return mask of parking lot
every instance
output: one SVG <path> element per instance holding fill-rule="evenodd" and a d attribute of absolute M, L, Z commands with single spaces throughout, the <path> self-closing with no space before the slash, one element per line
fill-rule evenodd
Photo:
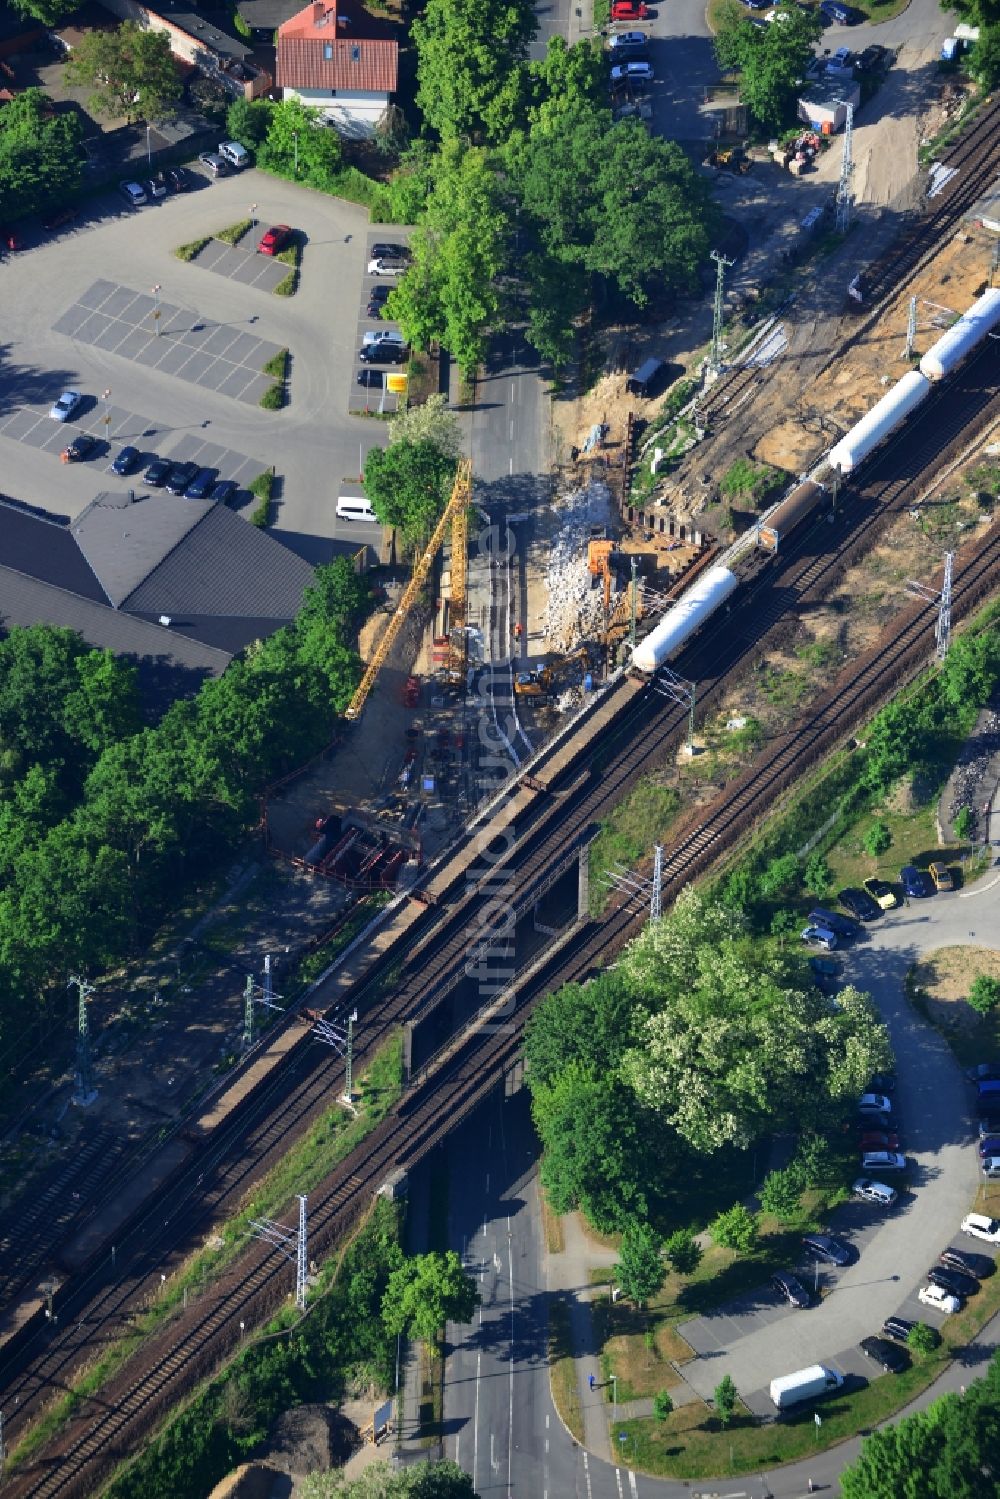
<path fill-rule="evenodd" d="M 310 562 L 325 561 L 331 554 L 330 539 L 359 534 L 335 515 L 337 494 L 356 488 L 368 449 L 387 442 L 386 425 L 349 414 L 365 407 L 364 392 L 356 387 L 361 325 L 368 285 L 367 246 L 376 237 L 362 209 L 251 170 L 131 210 L 114 191 L 87 205 L 72 227 L 51 235 L 26 224 L 24 250 L 4 260 L 5 355 L 0 363 L 0 449 L 6 494 L 56 513 L 75 517 L 106 483 L 103 470 L 119 443 L 129 441 L 146 453 L 200 461 L 241 482 L 272 465 L 276 473 L 275 531 Z M 173 256 L 172 250 L 244 218 L 252 201 L 261 227 L 286 222 L 301 233 L 305 248 L 299 290 L 292 298 L 278 298 L 234 275 L 208 273 Z M 259 369 L 270 352 L 290 350 L 290 404 L 272 412 L 258 407 L 259 391 L 270 382 Z M 62 465 L 57 457 L 76 427 L 103 436 L 106 416 L 111 452 L 89 462 Z M 59 393 L 69 386 L 85 397 L 80 415 L 64 428 L 44 416 Z M 378 226 L 378 237 L 398 238 L 403 231 Z M 161 333 L 152 332 L 159 302 Z"/>

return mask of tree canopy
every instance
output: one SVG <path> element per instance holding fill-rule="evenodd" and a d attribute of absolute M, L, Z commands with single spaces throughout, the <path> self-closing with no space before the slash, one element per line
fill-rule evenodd
<path fill-rule="evenodd" d="M 773 128 L 783 125 L 791 114 L 791 107 L 823 29 L 823 21 L 817 8 L 804 10 L 793 4 L 783 3 L 773 24 L 762 27 L 753 24 L 736 0 L 730 0 L 721 17 L 714 45 L 719 66 L 726 71 L 737 70 L 740 75 L 740 97 L 761 124 Z"/>
<path fill-rule="evenodd" d="M 47 96 L 38 88 L 29 88 L 19 93 L 0 109 L 0 218 L 16 219 L 66 197 L 78 189 L 83 178 L 83 159 L 79 148 L 82 137 L 82 127 L 77 112 L 54 114 Z"/>
<path fill-rule="evenodd" d="M 418 544 L 428 537 L 446 505 L 454 479 L 456 462 L 427 438 L 415 441 L 405 438 L 383 449 L 371 448 L 365 460 L 364 489 L 375 513 L 382 524 L 400 527 L 410 544 Z"/>
<path fill-rule="evenodd" d="M 447 1321 L 469 1322 L 479 1302 L 479 1294 L 474 1281 L 463 1269 L 460 1258 L 454 1250 L 432 1252 L 408 1259 L 390 1275 L 382 1304 L 382 1316 L 388 1330 L 393 1333 L 403 1333 L 429 1341 L 435 1340 Z"/>
<path fill-rule="evenodd" d="M 471 1478 L 452 1461 L 422 1463 L 395 1471 L 385 1462 L 375 1463 L 351 1480 L 338 1470 L 308 1475 L 301 1490 L 303 1499 L 477 1499 Z"/>
<path fill-rule="evenodd" d="M 417 54 L 417 103 L 428 127 L 446 142 L 464 137 L 475 143 L 503 139 L 524 109 L 527 85 L 526 62 L 529 45 L 537 31 L 537 22 L 529 0 L 428 0 L 422 15 L 412 20 L 411 35 Z"/>
<path fill-rule="evenodd" d="M 10 0 L 13 9 L 23 15 L 37 20 L 47 27 L 53 27 L 66 15 L 75 8 L 74 0 Z"/>
<path fill-rule="evenodd" d="M 296 98 L 288 98 L 279 103 L 266 106 L 268 110 L 267 132 L 258 148 L 257 158 L 260 165 L 311 184 L 321 189 L 328 189 L 330 181 L 342 165 L 342 147 L 338 132 L 330 128 L 318 110 L 304 105 Z"/>
<path fill-rule="evenodd" d="M 114 29 L 87 31 L 81 36 L 65 66 L 66 77 L 70 81 L 96 88 L 90 102 L 98 112 L 107 116 L 154 121 L 171 115 L 182 93 L 182 83 L 171 51 L 169 34 L 165 31 L 144 28 L 131 20 Z"/>

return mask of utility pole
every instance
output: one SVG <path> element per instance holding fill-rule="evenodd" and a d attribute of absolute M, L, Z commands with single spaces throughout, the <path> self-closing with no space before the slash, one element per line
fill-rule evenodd
<path fill-rule="evenodd" d="M 722 337 L 723 323 L 724 289 L 725 270 L 736 262 L 726 258 L 722 253 L 712 250 L 711 257 L 717 264 L 716 286 L 713 311 L 713 326 L 712 339 L 707 370 L 709 377 L 713 378 L 721 374 L 723 345 Z"/>
<path fill-rule="evenodd" d="M 950 641 L 953 553 L 949 552 L 945 555 L 944 577 L 941 591 L 936 632 L 937 658 L 942 661 L 946 658 Z"/>
<path fill-rule="evenodd" d="M 650 923 L 656 923 L 661 919 L 662 909 L 662 886 L 663 848 L 661 844 L 656 844 L 654 851 L 654 868 L 651 893 L 650 908 Z"/>
<path fill-rule="evenodd" d="M 630 649 L 633 654 L 636 647 L 637 601 L 637 585 L 638 563 L 637 557 L 633 555 L 631 559 L 631 589 L 630 612 L 630 630 L 629 637 Z"/>
<path fill-rule="evenodd" d="M 306 1307 L 308 1260 L 307 1199 L 305 1195 L 298 1195 L 299 1213 L 297 1230 L 290 1229 L 272 1219 L 251 1220 L 249 1225 L 253 1236 L 264 1241 L 280 1251 L 296 1268 L 295 1305 L 302 1312 Z M 241 1338 L 245 1330 L 245 1324 L 240 1322 Z"/>
<path fill-rule="evenodd" d="M 248 1051 L 254 1043 L 255 1035 L 254 993 L 255 983 L 253 976 L 247 974 L 244 992 L 244 1025 L 242 1042 L 244 1051 Z"/>
<path fill-rule="evenodd" d="M 308 1263 L 307 1246 L 307 1197 L 301 1194 L 298 1199 L 299 1203 L 299 1223 L 297 1239 L 296 1280 L 295 1304 L 300 1311 L 305 1311 L 306 1305 Z"/>
<path fill-rule="evenodd" d="M 917 298 L 914 294 L 910 299 L 909 303 L 907 333 L 905 357 L 908 360 L 912 359 L 917 331 Z"/>
<path fill-rule="evenodd" d="M 86 1107 L 94 1101 L 97 1095 L 93 1082 L 92 1058 L 89 1029 L 88 1003 L 94 991 L 94 986 L 78 975 L 71 975 L 68 981 L 68 988 L 76 984 L 78 991 L 78 1021 L 76 1055 L 76 1089 L 72 1100 L 77 1106 Z"/>
<path fill-rule="evenodd" d="M 835 227 L 838 233 L 845 235 L 850 225 L 853 202 L 852 181 L 854 167 L 852 151 L 853 143 L 853 104 L 846 103 L 846 111 L 841 173 L 837 191 Z"/>
<path fill-rule="evenodd" d="M 342 1100 L 349 1105 L 353 1105 L 352 1078 L 353 1046 L 353 1032 L 354 1024 L 358 1017 L 358 1012 L 356 1007 L 351 1013 L 348 1019 L 346 1042 L 346 1059 L 345 1088 Z"/>

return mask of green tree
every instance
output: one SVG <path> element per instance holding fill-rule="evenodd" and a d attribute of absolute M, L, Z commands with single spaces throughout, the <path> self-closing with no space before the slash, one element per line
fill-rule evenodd
<path fill-rule="evenodd" d="M 800 1138 L 792 1164 L 802 1190 L 832 1185 L 839 1178 L 839 1168 L 828 1139 L 822 1135 L 805 1133 Z"/>
<path fill-rule="evenodd" d="M 342 164 L 342 148 L 338 132 L 327 125 L 319 110 L 305 106 L 297 98 L 289 98 L 269 108 L 269 122 L 267 134 L 257 153 L 257 163 L 282 175 L 294 176 L 321 189 L 329 189 Z"/>
<path fill-rule="evenodd" d="M 966 62 L 969 73 L 984 91 L 991 91 L 1000 79 L 1000 25 L 996 20 L 991 24 L 981 26 L 979 39 L 974 44 Z"/>
<path fill-rule="evenodd" d="M 791 4 L 781 6 L 781 19 L 763 29 L 752 25 L 738 5 L 732 3 L 721 16 L 714 44 L 719 66 L 725 71 L 738 70 L 740 75 L 740 97 L 760 123 L 770 128 L 778 127 L 790 116 L 793 102 L 823 29 L 823 20 L 817 11 L 803 11 Z"/>
<path fill-rule="evenodd" d="M 597 1076 L 602 1070 L 615 1067 L 629 1041 L 635 1005 L 633 996 L 615 972 L 604 971 L 585 984 L 568 983 L 547 996 L 530 1017 L 526 1027 L 524 1049 L 530 1087 L 553 1086 L 570 1063 L 577 1062 Z"/>
<path fill-rule="evenodd" d="M 364 480 L 365 492 L 377 517 L 383 524 L 398 526 L 411 544 L 416 544 L 426 540 L 444 509 L 454 480 L 455 462 L 429 441 L 412 442 L 405 440 L 383 449 L 372 448 L 366 458 Z"/>
<path fill-rule="evenodd" d="M 672 1398 L 668 1390 L 658 1390 L 653 1397 L 653 1413 L 656 1420 L 662 1423 L 666 1421 L 674 1409 Z"/>
<path fill-rule="evenodd" d="M 760 890 L 765 899 L 771 899 L 792 893 L 797 888 L 799 880 L 799 861 L 794 852 L 770 859 L 763 872 L 760 882 Z"/>
<path fill-rule="evenodd" d="M 82 128 L 77 113 L 52 114 L 48 97 L 38 88 L 29 88 L 17 94 L 0 109 L 0 214 L 5 218 L 16 219 L 56 201 L 62 201 L 78 189 L 83 179 Z"/>
<path fill-rule="evenodd" d="M 470 1476 L 451 1461 L 421 1463 L 396 1472 L 385 1462 L 375 1463 L 354 1478 L 348 1478 L 339 1470 L 311 1474 L 304 1480 L 301 1499 L 477 1499 Z"/>
<path fill-rule="evenodd" d="M 755 1248 L 759 1232 L 757 1220 L 744 1204 L 736 1203 L 729 1209 L 719 1213 L 709 1226 L 708 1232 L 715 1243 L 721 1247 L 732 1249 L 739 1253 L 748 1254 Z"/>
<path fill-rule="evenodd" d="M 805 865 L 803 880 L 804 886 L 808 893 L 819 899 L 825 898 L 832 886 L 833 882 L 832 873 L 824 855 L 818 851 L 809 855 Z"/>
<path fill-rule="evenodd" d="M 969 1005 L 981 1015 L 988 1015 L 1000 1002 L 1000 979 L 984 975 L 980 975 L 975 978 L 970 986 L 967 998 Z"/>
<path fill-rule="evenodd" d="M 529 64 L 528 72 L 531 101 L 528 110 L 528 119 L 532 127 L 540 124 L 549 131 L 558 128 L 561 115 L 573 113 L 582 107 L 607 111 L 607 56 L 598 40 L 584 40 L 571 47 L 561 36 L 549 37 L 544 58 Z"/>
<path fill-rule="evenodd" d="M 248 100 L 244 98 L 236 98 L 228 108 L 226 119 L 226 129 L 229 136 L 243 144 L 252 147 L 259 147 L 266 138 L 271 123 L 272 105 L 262 100 Z"/>
<path fill-rule="evenodd" d="M 529 0 L 428 0 L 424 12 L 411 23 L 411 37 L 417 53 L 417 104 L 427 126 L 445 142 L 467 137 L 474 142 L 505 139 L 523 111 L 528 91 L 526 62 L 529 45 L 537 32 L 537 22 Z"/>
<path fill-rule="evenodd" d="M 689 1276 L 698 1268 L 702 1255 L 702 1249 L 689 1229 L 681 1228 L 672 1232 L 667 1238 L 664 1244 L 664 1253 L 669 1263 L 676 1273 Z"/>
<path fill-rule="evenodd" d="M 661 1241 L 649 1224 L 633 1221 L 627 1225 L 622 1236 L 619 1261 L 614 1268 L 614 1274 L 624 1296 L 639 1307 L 661 1290 L 666 1273 L 663 1261 Z"/>
<path fill-rule="evenodd" d="M 927 1358 L 937 1350 L 941 1343 L 941 1336 L 938 1330 L 925 1323 L 918 1322 L 911 1327 L 907 1337 L 907 1346 L 921 1359 Z"/>
<path fill-rule="evenodd" d="M 76 0 L 11 0 L 12 7 L 22 15 L 40 21 L 45 27 L 53 28 L 66 15 L 76 8 Z"/>
<path fill-rule="evenodd" d="M 388 1331 L 395 1334 L 403 1333 L 429 1342 L 437 1338 L 447 1321 L 462 1323 L 470 1320 L 480 1299 L 473 1279 L 463 1270 L 460 1258 L 454 1250 L 419 1255 L 407 1260 L 391 1273 L 382 1302 L 382 1317 Z"/>
<path fill-rule="evenodd" d="M 738 1394 L 735 1384 L 730 1375 L 725 1375 L 715 1389 L 713 1399 L 715 1413 L 722 1428 L 726 1429 L 732 1421 L 735 1410 Z"/>
<path fill-rule="evenodd" d="M 955 836 L 962 841 L 969 838 L 973 830 L 974 820 L 971 808 L 967 805 L 963 805 L 954 819 L 953 826 Z"/>
<path fill-rule="evenodd" d="M 448 408 L 447 397 L 442 393 L 434 392 L 422 404 L 403 407 L 388 423 L 390 445 L 405 441 L 413 443 L 427 442 L 447 458 L 457 462 L 462 450 L 462 434 L 458 419 Z"/>
<path fill-rule="evenodd" d="M 758 1194 L 761 1206 L 765 1211 L 773 1214 L 782 1219 L 793 1219 L 800 1209 L 801 1180 L 798 1172 L 791 1168 L 769 1172 L 764 1180 Z"/>
<path fill-rule="evenodd" d="M 892 835 L 888 824 L 883 820 L 876 820 L 864 836 L 863 843 L 865 850 L 871 857 L 876 858 L 887 851 L 892 843 Z"/>
<path fill-rule="evenodd" d="M 164 31 L 145 29 L 134 22 L 126 21 L 117 29 L 87 31 L 77 42 L 65 66 L 66 80 L 96 89 L 89 103 L 100 113 L 110 117 L 152 120 L 164 119 L 173 113 L 182 93 L 182 82 L 172 55 L 169 36 Z"/>

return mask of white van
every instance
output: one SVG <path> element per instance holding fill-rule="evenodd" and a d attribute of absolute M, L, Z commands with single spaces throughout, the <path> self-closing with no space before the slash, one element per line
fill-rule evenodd
<path fill-rule="evenodd" d="M 815 1365 L 772 1380 L 769 1388 L 770 1398 L 779 1411 L 800 1402 L 818 1397 L 840 1388 L 844 1382 L 844 1374 L 822 1365 Z"/>
<path fill-rule="evenodd" d="M 377 519 L 366 497 L 362 496 L 339 496 L 336 505 L 336 514 L 338 518 L 350 521 L 366 521 L 377 524 Z"/>
<path fill-rule="evenodd" d="M 218 144 L 218 154 L 230 165 L 235 169 L 239 170 L 249 165 L 250 160 L 249 153 L 238 141 L 227 141 Z"/>

